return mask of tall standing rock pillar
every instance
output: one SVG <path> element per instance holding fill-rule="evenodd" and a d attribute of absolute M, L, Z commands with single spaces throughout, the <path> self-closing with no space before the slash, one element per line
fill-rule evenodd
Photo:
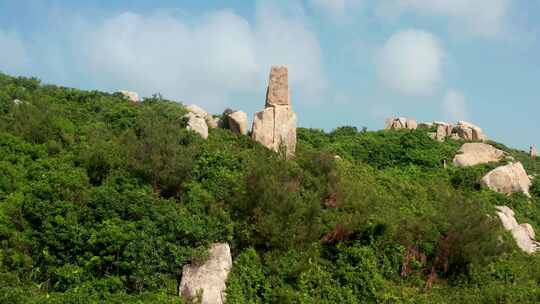
<path fill-rule="evenodd" d="M 288 69 L 284 66 L 273 66 L 271 69 L 266 97 L 265 109 L 255 114 L 252 127 L 252 138 L 268 148 L 277 152 L 283 149 L 287 158 L 293 157 L 295 153 L 296 143 L 296 127 L 297 121 L 296 114 L 293 112 L 290 100 L 290 95 L 288 83 Z"/>

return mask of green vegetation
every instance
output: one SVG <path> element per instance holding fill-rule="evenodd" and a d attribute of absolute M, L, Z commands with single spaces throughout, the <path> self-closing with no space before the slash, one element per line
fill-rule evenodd
<path fill-rule="evenodd" d="M 425 131 L 367 131 L 345 126 L 329 133 L 318 130 L 299 128 L 297 158 L 287 161 L 247 138 L 222 129 L 212 129 L 207 142 L 185 128 L 183 105 L 155 96 L 135 105 L 120 95 L 76 90 L 41 84 L 37 79 L 15 78 L 0 74 L 0 303 L 181 303 L 175 294 L 179 274 L 184 264 L 202 259 L 209 244 L 220 240 L 231 244 L 234 266 L 228 281 L 228 303 L 540 303 L 540 257 L 522 253 L 494 215 L 494 205 L 508 205 L 514 209 L 520 222 L 529 222 L 540 232 L 540 181 L 536 179 L 531 200 L 523 195 L 506 196 L 480 189 L 478 181 L 494 164 L 462 169 L 449 165 L 461 142 L 449 140 L 443 144 L 430 139 Z M 540 174 L 540 161 L 529 160 L 525 153 L 496 144 L 523 162 L 530 174 Z"/>

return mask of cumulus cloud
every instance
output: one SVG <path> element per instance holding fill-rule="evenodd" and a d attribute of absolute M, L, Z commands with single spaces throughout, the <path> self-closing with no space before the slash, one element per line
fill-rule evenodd
<path fill-rule="evenodd" d="M 112 91 L 122 89 L 137 91 L 144 96 L 160 92 L 165 98 L 198 104 L 213 112 L 222 111 L 225 106 L 238 106 L 237 97 L 245 100 L 263 96 L 270 66 L 274 64 L 283 64 L 289 66 L 291 91 L 296 103 L 314 103 L 326 93 L 327 81 L 322 68 L 321 47 L 315 34 L 310 30 L 303 14 L 290 5 L 284 6 L 268 1 L 258 1 L 253 18 L 243 17 L 228 9 L 207 12 L 199 15 L 173 10 L 160 10 L 146 14 L 125 12 L 103 18 L 64 13 L 66 17 L 61 27 L 51 25 L 33 33 L 29 33 L 25 39 L 20 39 L 16 34 L 0 31 L 0 70 L 13 74 L 26 74 L 41 77 L 46 76 L 45 80 L 70 86 L 94 88 Z"/>
<path fill-rule="evenodd" d="M 259 4 L 254 23 L 228 10 L 216 11 L 190 22 L 163 14 L 146 16 L 128 12 L 109 18 L 82 35 L 83 43 L 81 50 L 88 63 L 87 68 L 105 85 L 140 90 L 144 95 L 159 91 L 168 97 L 202 105 L 216 111 L 221 110 L 231 94 L 246 94 L 263 91 L 270 64 L 285 64 L 289 66 L 291 86 L 300 98 L 311 99 L 327 87 L 321 64 L 321 50 L 316 36 L 307 29 L 301 16 L 287 16 L 277 8 L 267 4 Z"/>
<path fill-rule="evenodd" d="M 449 18 L 452 28 L 458 28 L 467 33 L 473 33 L 487 37 L 493 37 L 502 33 L 507 25 L 509 12 L 511 7 L 511 0 L 384 0 L 379 3 L 378 9 L 379 13 L 385 16 L 391 15 L 398 16 L 407 12 L 411 12 L 426 16 L 443 17 Z"/>
<path fill-rule="evenodd" d="M 359 7 L 361 3 L 361 0 L 310 0 L 310 5 L 315 9 L 331 17 L 344 17 L 351 9 L 355 9 Z"/>
<path fill-rule="evenodd" d="M 443 70 L 445 53 L 437 38 L 430 33 L 422 30 L 409 29 L 398 32 L 389 38 L 383 47 L 377 52 L 375 60 L 378 75 L 381 81 L 401 94 L 412 96 L 429 96 L 434 92 L 443 78 Z"/>
<path fill-rule="evenodd" d="M 8 32 L 4 31 L 0 28 L 0 48 L 1 52 L 0 61 L 0 71 L 7 73 L 11 73 L 16 74 L 24 73 L 29 64 L 29 57 L 26 49 L 23 42 L 16 33 Z"/>
<path fill-rule="evenodd" d="M 227 94 L 236 90 L 242 90 L 247 84 L 247 80 L 256 77 L 257 65 L 251 39 L 252 35 L 249 25 L 246 21 L 230 12 L 218 12 L 206 17 L 194 26 L 190 26 L 170 16 L 160 15 L 146 17 L 136 14 L 127 12 L 106 20 L 93 30 L 85 34 L 83 48 L 88 70 L 105 86 L 126 87 L 140 91 L 146 95 L 158 91 L 171 98 L 184 99 L 188 102 L 193 102 L 210 104 L 223 101 Z"/>
<path fill-rule="evenodd" d="M 467 104 L 465 96 L 460 92 L 454 89 L 449 89 L 446 93 L 442 101 L 441 105 L 445 119 L 452 121 L 465 120 L 467 119 Z"/>

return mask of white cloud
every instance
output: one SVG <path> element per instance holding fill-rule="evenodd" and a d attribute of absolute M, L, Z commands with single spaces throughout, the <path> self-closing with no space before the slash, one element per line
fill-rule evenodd
<path fill-rule="evenodd" d="M 144 95 L 159 92 L 167 97 L 198 104 L 214 111 L 220 111 L 233 93 L 248 94 L 263 91 L 271 64 L 284 64 L 289 65 L 292 91 L 301 99 L 311 99 L 326 88 L 326 79 L 321 68 L 321 50 L 316 36 L 307 29 L 301 16 L 287 16 L 271 5 L 259 4 L 253 24 L 229 10 L 213 12 L 190 23 L 167 15 L 156 15 L 144 16 L 128 12 L 113 17 L 95 26 L 79 38 L 85 41 L 80 47 L 82 58 L 87 60 L 87 68 L 96 79 L 105 86 L 138 90 Z"/>
<path fill-rule="evenodd" d="M 338 18 L 343 17 L 349 12 L 359 7 L 361 3 L 361 0 L 310 0 L 310 5 L 315 9 L 329 16 Z"/>
<path fill-rule="evenodd" d="M 442 74 L 445 56 L 445 53 L 436 37 L 428 32 L 420 30 L 410 29 L 398 32 L 389 38 L 383 47 L 376 54 L 376 63 L 377 73 L 380 79 L 387 85 L 402 94 L 412 96 L 428 96 L 434 93 L 443 78 Z"/>
<path fill-rule="evenodd" d="M 425 16 L 444 17 L 449 18 L 452 28 L 458 28 L 461 32 L 472 33 L 486 37 L 493 37 L 503 33 L 508 22 L 508 17 L 512 0 L 384 0 L 379 3 L 378 9 L 379 13 L 386 16 L 391 15 L 398 16 L 406 12 L 413 12 Z"/>
<path fill-rule="evenodd" d="M 454 89 L 449 89 L 446 93 L 441 104 L 441 108 L 442 108 L 445 119 L 452 121 L 465 120 L 467 119 L 467 104 L 465 96 L 460 92 Z"/>
<path fill-rule="evenodd" d="M 0 29 L 0 48 L 1 52 L 0 59 L 0 71 L 7 73 L 15 74 L 19 74 L 23 73 L 29 64 L 29 57 L 26 49 L 21 39 L 15 33 L 5 32 Z"/>

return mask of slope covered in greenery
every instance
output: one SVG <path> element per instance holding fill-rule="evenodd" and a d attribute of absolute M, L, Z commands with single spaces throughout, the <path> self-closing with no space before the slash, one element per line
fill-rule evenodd
<path fill-rule="evenodd" d="M 121 95 L 76 90 L 41 84 L 35 79 L 15 78 L 0 73 L 0 303 L 180 303 L 176 290 L 179 274 L 184 264 L 203 260 L 209 244 L 220 240 L 231 244 L 234 266 L 228 281 L 228 303 L 540 303 L 540 257 L 523 254 L 494 214 L 494 205 L 512 206 L 520 222 L 527 222 L 540 229 L 540 183 L 536 180 L 530 199 L 520 194 L 507 196 L 480 189 L 478 180 L 497 163 L 469 168 L 443 167 L 445 161 L 449 164 L 462 143 L 450 140 L 440 143 L 429 138 L 425 131 L 360 131 L 352 127 L 341 127 L 332 132 L 299 128 L 297 158 L 287 161 L 247 138 L 222 129 L 212 129 L 207 142 L 185 128 L 183 105 L 156 96 L 136 105 L 123 99 Z M 496 144 L 523 162 L 529 174 L 540 174 L 540 162 L 529 160 L 525 153 Z"/>

